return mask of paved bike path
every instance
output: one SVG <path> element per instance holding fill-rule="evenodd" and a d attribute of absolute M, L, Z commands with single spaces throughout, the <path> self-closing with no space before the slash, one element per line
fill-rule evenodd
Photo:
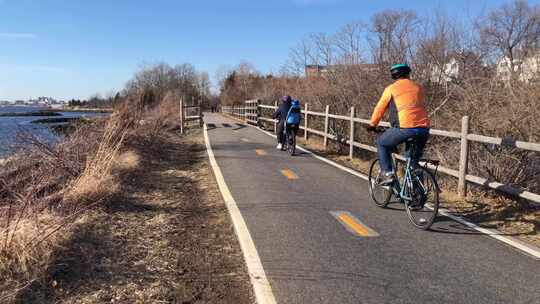
<path fill-rule="evenodd" d="M 211 145 L 226 182 L 247 224 L 278 303 L 540 303 L 540 262 L 504 244 L 443 217 L 433 227 L 434 231 L 421 231 L 411 226 L 401 206 L 393 205 L 396 210 L 378 208 L 370 201 L 366 181 L 324 163 L 307 154 L 291 157 L 275 148 L 275 140 L 253 128 L 243 126 L 235 121 L 216 114 L 207 114 L 205 119 Z M 332 215 L 332 211 L 346 211 L 380 235 L 376 237 L 360 237 L 351 233 Z"/>

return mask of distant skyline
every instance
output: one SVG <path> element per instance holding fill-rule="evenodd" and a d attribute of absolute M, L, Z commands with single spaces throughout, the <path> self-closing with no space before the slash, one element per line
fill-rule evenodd
<path fill-rule="evenodd" d="M 507 0 L 486 0 L 472 1 L 466 0 L 444 1 L 420 0 L 416 1 L 374 0 L 282 0 L 269 1 L 237 0 L 224 1 L 214 0 L 184 1 L 161 0 L 147 1 L 117 0 L 113 1 L 97 0 L 0 0 L 0 100 L 30 99 L 40 96 L 49 96 L 60 99 L 85 99 L 98 92 L 103 95 L 122 89 L 124 85 L 143 64 L 162 62 L 171 64 L 192 63 L 198 71 L 207 71 L 212 78 L 222 66 L 233 66 L 242 61 L 248 61 L 263 73 L 278 72 L 287 59 L 290 48 L 295 46 L 303 37 L 316 32 L 333 33 L 347 23 L 360 20 L 368 22 L 374 13 L 387 9 L 412 9 L 424 16 L 438 8 L 457 18 L 466 18 L 508 2 Z M 533 5 L 540 1 L 528 1 Z"/>

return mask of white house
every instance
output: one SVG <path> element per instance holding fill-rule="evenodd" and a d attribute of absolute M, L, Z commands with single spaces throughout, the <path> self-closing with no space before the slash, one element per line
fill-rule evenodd
<path fill-rule="evenodd" d="M 455 58 L 451 58 L 449 61 L 441 66 L 437 65 L 432 68 L 430 78 L 432 82 L 439 83 L 447 83 L 453 80 L 457 79 L 460 73 L 460 64 Z"/>
<path fill-rule="evenodd" d="M 540 74 L 540 51 L 537 51 L 536 53 L 523 59 L 513 59 L 513 73 L 517 75 L 519 80 L 528 83 L 537 79 Z M 503 81 L 509 81 L 512 76 L 512 65 L 510 59 L 506 56 L 499 59 L 497 63 L 497 76 Z"/>

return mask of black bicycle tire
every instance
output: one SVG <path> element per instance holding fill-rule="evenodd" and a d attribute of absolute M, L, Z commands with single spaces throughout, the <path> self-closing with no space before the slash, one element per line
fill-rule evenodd
<path fill-rule="evenodd" d="M 294 156 L 296 148 L 296 135 L 294 130 L 291 130 L 290 135 L 289 134 L 290 138 L 288 140 L 290 141 L 290 145 L 288 141 L 288 150 L 290 155 L 293 156 Z"/>
<path fill-rule="evenodd" d="M 423 175 L 424 173 L 431 181 L 433 189 L 432 189 L 434 197 L 433 198 L 433 208 L 432 212 L 435 214 L 425 224 L 421 225 L 415 222 L 414 217 L 411 213 L 412 210 L 407 202 L 405 206 L 410 223 L 414 226 L 420 229 L 425 230 L 429 230 L 432 225 L 437 217 L 440 202 L 439 199 L 439 193 L 437 181 L 431 172 L 422 167 L 421 167 L 414 170 L 411 175 L 415 176 L 414 171 L 421 170 Z"/>
<path fill-rule="evenodd" d="M 375 166 L 379 161 L 379 159 L 376 159 L 371 163 L 368 178 L 368 187 L 370 196 L 373 202 L 378 206 L 382 208 L 385 208 L 389 203 L 392 195 L 392 191 L 387 191 L 387 194 L 383 202 L 378 202 L 374 194 L 373 189 L 372 189 L 374 184 L 373 181 L 374 177 L 374 173 L 373 171 Z"/>

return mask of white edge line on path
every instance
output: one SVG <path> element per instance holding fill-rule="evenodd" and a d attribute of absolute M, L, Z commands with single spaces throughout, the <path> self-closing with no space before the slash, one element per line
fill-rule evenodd
<path fill-rule="evenodd" d="M 227 207 L 235 229 L 236 234 L 242 250 L 255 295 L 257 304 L 277 304 L 269 282 L 267 278 L 257 251 L 246 224 L 236 203 L 225 181 L 212 149 L 209 139 L 207 128 L 205 123 L 204 128 L 204 138 L 209 159 L 221 193 Z"/>
<path fill-rule="evenodd" d="M 525 243 L 513 237 L 501 235 L 499 231 L 492 229 L 483 228 L 476 225 L 461 217 L 452 214 L 447 210 L 440 208 L 439 213 L 470 228 L 494 238 L 527 254 L 536 259 L 540 259 L 540 248 Z M 322 157 L 307 149 L 297 145 L 297 148 L 328 164 L 365 180 L 368 180 L 368 176 L 352 169 L 339 164 L 326 158 Z M 271 137 L 276 138 L 276 135 L 273 134 L 258 127 L 246 124 L 266 134 Z"/>

